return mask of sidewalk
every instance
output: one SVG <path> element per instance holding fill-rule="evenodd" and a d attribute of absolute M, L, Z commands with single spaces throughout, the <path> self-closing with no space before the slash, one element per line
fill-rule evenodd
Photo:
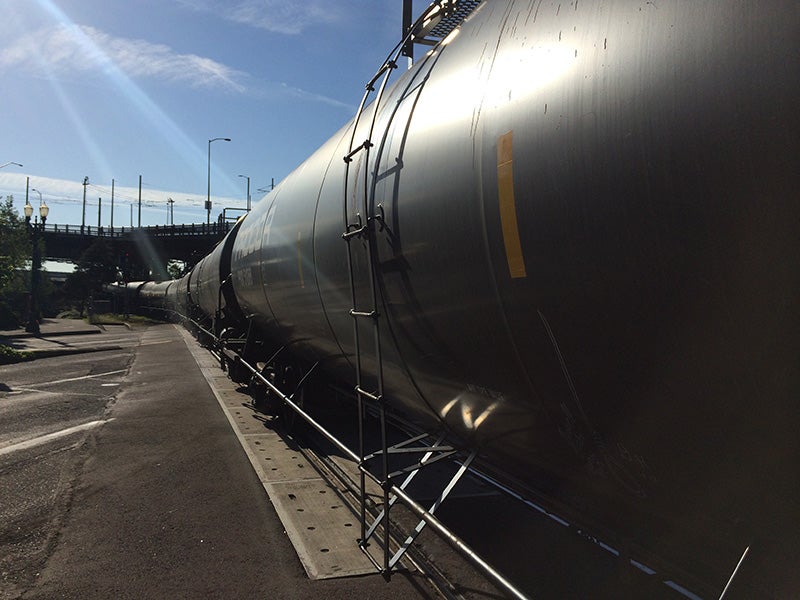
<path fill-rule="evenodd" d="M 34 353 L 32 358 L 96 351 L 97 349 L 91 346 L 82 345 L 78 347 L 70 344 L 68 336 L 79 336 L 103 333 L 103 327 L 89 324 L 79 319 L 44 319 L 40 325 L 40 334 L 27 333 L 24 328 L 8 330 L 0 330 L 0 345 L 4 345 L 18 351 Z"/>

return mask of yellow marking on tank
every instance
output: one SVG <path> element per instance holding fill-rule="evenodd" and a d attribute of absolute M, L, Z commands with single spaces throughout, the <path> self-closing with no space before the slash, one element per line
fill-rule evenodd
<path fill-rule="evenodd" d="M 302 264 L 301 236 L 301 232 L 298 232 L 297 237 L 297 254 L 298 270 L 300 282 L 300 287 L 304 289 L 304 280 Z"/>
<path fill-rule="evenodd" d="M 521 246 L 514 195 L 513 170 L 513 157 L 512 130 L 498 137 L 498 159 L 497 163 L 498 183 L 498 195 L 501 225 L 507 261 L 511 278 L 525 278 L 527 275 Z"/>

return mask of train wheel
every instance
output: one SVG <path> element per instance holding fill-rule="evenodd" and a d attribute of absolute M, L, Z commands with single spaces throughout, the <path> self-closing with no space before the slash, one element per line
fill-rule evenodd
<path fill-rule="evenodd" d="M 248 383 L 248 392 L 251 396 L 254 407 L 261 413 L 273 415 L 277 414 L 277 408 L 273 396 L 267 387 L 257 375 L 253 374 Z M 260 375 L 269 381 L 274 384 L 276 379 L 275 370 L 271 367 L 267 367 L 263 362 L 256 365 Z"/>
<path fill-rule="evenodd" d="M 293 365 L 287 365 L 282 369 L 280 389 L 286 394 L 292 394 L 292 402 L 299 407 L 302 408 L 304 404 L 304 388 L 296 389 L 302 377 L 300 370 Z M 297 427 L 301 425 L 303 421 L 291 407 L 283 402 L 280 411 L 280 418 L 283 422 L 285 430 L 290 433 Z"/>

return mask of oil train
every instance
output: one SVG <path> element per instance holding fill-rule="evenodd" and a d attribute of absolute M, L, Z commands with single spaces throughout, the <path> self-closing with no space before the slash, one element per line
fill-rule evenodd
<path fill-rule="evenodd" d="M 283 345 L 297 365 L 318 361 L 327 378 L 377 390 L 385 405 L 424 431 L 445 430 L 458 447 L 475 448 L 500 477 L 574 509 L 627 544 L 668 555 L 718 594 L 745 547 L 751 549 L 733 586 L 759 597 L 794 597 L 800 590 L 800 240 L 800 5 L 792 1 L 750 2 L 484 0 L 438 45 L 385 88 L 376 76 L 357 115 L 270 193 L 190 273 L 178 281 L 129 285 L 129 292 L 142 302 L 213 322 L 221 339 L 256 338 L 264 349 Z"/>

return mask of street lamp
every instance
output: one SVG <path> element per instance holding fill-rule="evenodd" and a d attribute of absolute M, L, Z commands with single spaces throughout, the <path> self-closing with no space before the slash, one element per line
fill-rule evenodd
<path fill-rule="evenodd" d="M 3 168 L 10 165 L 15 165 L 19 167 L 23 167 L 23 165 L 19 163 L 11 161 L 12 162 L 7 162 L 1 165 L 0 164 L 0 168 Z"/>
<path fill-rule="evenodd" d="M 206 203 L 207 217 L 207 224 L 211 225 L 210 224 L 210 215 L 212 203 L 210 197 L 210 183 L 211 161 L 211 142 L 222 140 L 230 143 L 231 139 L 227 138 L 216 137 L 218 138 L 208 139 L 208 168 L 207 191 L 207 199 Z"/>
<path fill-rule="evenodd" d="M 247 182 L 247 198 L 246 196 L 247 204 L 247 212 L 250 212 L 251 208 L 250 184 L 250 177 L 245 175 L 238 175 L 238 177 L 242 178 L 246 178 Z"/>
<path fill-rule="evenodd" d="M 30 309 L 28 321 L 26 328 L 27 332 L 36 334 L 40 334 L 39 321 L 40 313 L 39 309 L 38 294 L 41 264 L 41 255 L 39 245 L 39 234 L 44 228 L 47 217 L 49 213 L 49 208 L 40 198 L 39 214 L 42 223 L 31 222 L 34 210 L 26 198 L 26 204 L 23 209 L 27 228 L 30 233 L 33 245 L 32 250 L 31 284 L 30 299 Z"/>

